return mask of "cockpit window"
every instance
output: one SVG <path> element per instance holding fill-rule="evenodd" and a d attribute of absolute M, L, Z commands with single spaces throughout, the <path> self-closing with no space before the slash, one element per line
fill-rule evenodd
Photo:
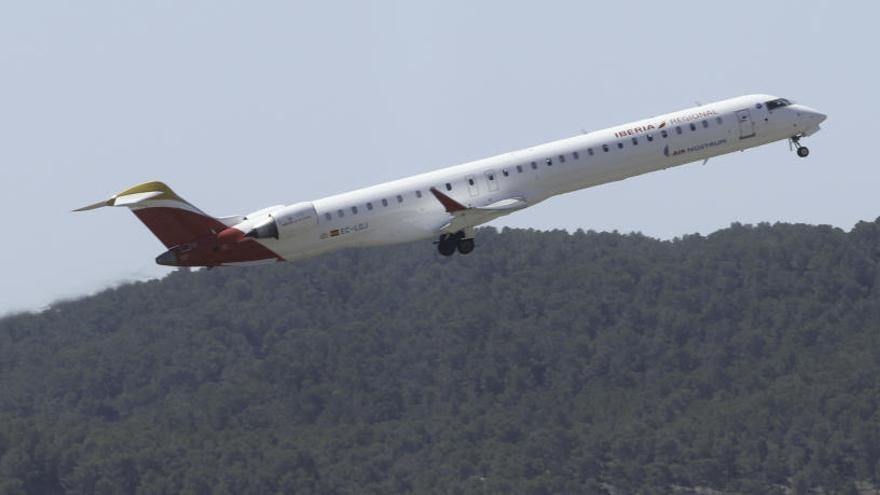
<path fill-rule="evenodd" d="M 766 103 L 767 109 L 771 111 L 775 109 L 791 105 L 792 104 L 790 100 L 783 98 L 779 98 L 774 100 L 768 101 Z"/>

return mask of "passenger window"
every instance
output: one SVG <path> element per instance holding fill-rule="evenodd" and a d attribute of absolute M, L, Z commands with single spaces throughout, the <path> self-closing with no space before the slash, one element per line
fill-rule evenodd
<path fill-rule="evenodd" d="M 676 134 L 682 135 L 682 128 L 680 126 L 676 126 L 675 131 L 676 129 Z"/>
<path fill-rule="evenodd" d="M 593 156 L 594 154 L 594 152 L 592 148 L 588 148 L 588 155 Z"/>
<path fill-rule="evenodd" d="M 534 161 L 532 161 L 531 164 L 532 169 L 535 170 L 538 168 L 537 165 L 538 164 Z"/>
<path fill-rule="evenodd" d="M 468 179 L 468 181 L 469 185 L 473 186 L 474 184 L 474 180 L 472 179 Z"/>
<path fill-rule="evenodd" d="M 338 217 L 340 218 L 344 217 L 344 211 L 341 209 L 340 208 L 337 212 Z"/>
<path fill-rule="evenodd" d="M 495 177 L 494 174 L 488 174 L 487 176 L 489 181 L 494 180 Z"/>
<path fill-rule="evenodd" d="M 708 128 L 709 124 L 707 120 L 702 120 L 702 127 L 704 128 Z"/>
<path fill-rule="evenodd" d="M 332 219 L 332 217 L 331 213 L 327 212 L 324 216 L 327 221 L 331 221 Z"/>
<path fill-rule="evenodd" d="M 633 145 L 638 145 L 638 141 L 637 137 L 633 137 L 631 140 Z"/>
<path fill-rule="evenodd" d="M 574 151 L 572 154 L 574 160 L 578 160 L 579 159 L 579 155 L 578 151 Z"/>
<path fill-rule="evenodd" d="M 609 150 L 609 146 L 606 144 L 604 144 L 603 143 L 602 148 L 604 152 L 608 152 Z"/>
<path fill-rule="evenodd" d="M 384 208 L 388 206 L 388 202 L 387 199 L 382 198 L 381 202 Z"/>
<path fill-rule="evenodd" d="M 652 142 L 653 140 L 654 139 L 652 134 L 647 134 L 646 137 L 647 141 Z"/>
<path fill-rule="evenodd" d="M 372 202 L 367 202 L 366 205 L 367 210 L 373 210 L 373 206 Z"/>
<path fill-rule="evenodd" d="M 720 125 L 723 121 L 722 117 L 718 116 L 720 117 L 716 117 L 716 123 Z"/>
<path fill-rule="evenodd" d="M 623 142 L 619 142 L 618 141 L 617 146 L 619 149 L 623 149 Z"/>
<path fill-rule="evenodd" d="M 417 198 L 421 198 L 422 196 L 422 192 L 419 190 L 418 189 L 415 193 Z"/>
<path fill-rule="evenodd" d="M 559 155 L 558 158 L 560 163 L 564 163 L 565 161 L 565 156 L 563 155 Z M 549 161 L 550 161 L 549 157 L 548 160 Z M 549 164 L 552 165 L 552 163 Z"/>
<path fill-rule="evenodd" d="M 663 138 L 667 138 L 668 136 L 668 132 L 666 130 L 662 130 L 661 133 L 661 137 Z"/>
<path fill-rule="evenodd" d="M 548 167 L 553 165 L 552 159 L 551 158 L 547 158 L 546 160 L 545 158 L 545 163 Z"/>
<path fill-rule="evenodd" d="M 451 183 L 446 183 L 445 186 L 447 191 L 451 191 L 452 190 L 452 186 Z"/>
<path fill-rule="evenodd" d="M 352 214 L 357 214 L 358 212 L 358 208 L 356 206 L 352 206 L 351 208 Z"/>
<path fill-rule="evenodd" d="M 696 125 L 694 123 L 690 123 L 689 126 L 691 131 L 696 131 Z"/>
<path fill-rule="evenodd" d="M 517 165 L 516 168 L 516 169 L 518 173 L 522 173 L 523 171 L 523 169 L 521 165 Z"/>
<path fill-rule="evenodd" d="M 505 177 L 508 177 L 509 175 L 509 171 L 506 169 L 502 169 L 502 172 Z"/>
<path fill-rule="evenodd" d="M 403 202 L 403 198 L 402 195 L 397 195 L 396 198 L 398 203 L 402 203 Z"/>

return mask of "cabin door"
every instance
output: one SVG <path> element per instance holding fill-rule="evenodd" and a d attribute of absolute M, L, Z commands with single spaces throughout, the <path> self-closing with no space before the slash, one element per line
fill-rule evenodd
<path fill-rule="evenodd" d="M 477 183 L 475 175 L 470 175 L 466 177 L 466 179 L 470 196 L 474 197 L 478 196 L 479 192 L 479 187 Z"/>
<path fill-rule="evenodd" d="M 756 133 L 755 130 L 755 124 L 751 116 L 749 109 L 744 109 L 736 112 L 739 127 L 740 139 L 744 139 L 754 137 Z"/>
<path fill-rule="evenodd" d="M 494 170 L 485 172 L 486 181 L 489 192 L 493 192 L 498 190 L 498 182 L 497 177 Z"/>

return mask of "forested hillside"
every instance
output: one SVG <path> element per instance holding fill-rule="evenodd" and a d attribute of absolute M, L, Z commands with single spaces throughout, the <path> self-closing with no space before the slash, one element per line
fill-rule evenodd
<path fill-rule="evenodd" d="M 35 314 L 0 319 L 0 493 L 136 493 L 140 494 L 353 493 L 667 493 L 701 487 L 732 493 L 807 493 L 820 487 L 827 493 L 853 493 L 880 482 L 880 223 L 860 223 L 850 232 L 823 226 L 789 225 L 734 226 L 711 235 L 661 241 L 638 235 L 481 229 L 474 254 L 442 259 L 429 243 L 339 253 L 301 262 L 244 269 L 176 272 L 162 280 L 127 285 Z"/>

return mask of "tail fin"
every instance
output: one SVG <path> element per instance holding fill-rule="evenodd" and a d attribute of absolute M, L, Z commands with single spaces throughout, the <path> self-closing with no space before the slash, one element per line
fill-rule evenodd
<path fill-rule="evenodd" d="M 219 220 L 206 214 L 174 193 L 166 184 L 158 181 L 152 181 L 134 186 L 113 196 L 107 200 L 79 208 L 73 211 L 84 211 L 107 206 L 127 206 L 153 233 L 166 247 L 170 248 L 212 235 L 225 229 L 226 225 Z"/>

